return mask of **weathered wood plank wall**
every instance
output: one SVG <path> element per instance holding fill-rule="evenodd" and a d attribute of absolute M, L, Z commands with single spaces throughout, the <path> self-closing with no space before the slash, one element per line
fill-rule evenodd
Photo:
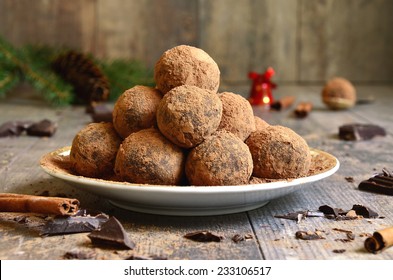
<path fill-rule="evenodd" d="M 179 44 L 189 44 L 203 48 L 217 61 L 221 70 L 223 83 L 247 83 L 247 73 L 251 70 L 261 72 L 268 66 L 273 66 L 277 72 L 276 80 L 282 82 L 302 83 L 323 81 L 335 75 L 343 76 L 355 82 L 372 83 L 393 83 L 393 77 L 393 6 L 393 0 L 243 0 L 79 0 L 72 1 L 50 0 L 0 0 L 0 35 L 18 46 L 28 43 L 63 45 L 89 52 L 101 58 L 135 58 L 152 67 L 163 51 Z"/>

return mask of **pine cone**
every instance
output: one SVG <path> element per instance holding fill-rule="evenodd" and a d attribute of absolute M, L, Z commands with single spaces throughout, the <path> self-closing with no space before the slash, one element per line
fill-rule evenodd
<path fill-rule="evenodd" d="M 109 83 L 107 78 L 92 59 L 81 53 L 72 50 L 60 55 L 53 61 L 52 66 L 55 72 L 62 77 L 65 81 L 70 83 L 73 85 L 77 101 L 84 103 L 89 105 L 98 102 L 106 101 L 109 96 Z"/>

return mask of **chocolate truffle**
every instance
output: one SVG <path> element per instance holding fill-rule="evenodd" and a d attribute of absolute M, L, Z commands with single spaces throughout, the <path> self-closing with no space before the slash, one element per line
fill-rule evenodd
<path fill-rule="evenodd" d="M 113 112 L 113 123 L 116 130 L 124 139 L 130 134 L 137 131 L 154 126 L 156 123 L 156 110 L 158 105 L 162 98 L 161 93 L 156 89 L 145 86 L 136 86 L 127 90 L 120 96 L 115 104 Z"/>
<path fill-rule="evenodd" d="M 280 126 L 269 126 L 264 129 L 253 132 L 245 142 L 248 146 L 252 155 L 254 167 L 253 174 L 254 176 L 263 178 L 282 179 L 302 177 L 307 175 L 311 162 L 311 156 L 308 145 L 304 139 L 292 130 L 286 127 Z"/>
<path fill-rule="evenodd" d="M 187 158 L 185 171 L 188 180 L 191 185 L 202 186 L 235 185 L 247 184 L 252 173 L 253 165 L 251 154 L 246 144 L 236 136 L 229 132 L 220 130 L 208 138 L 198 146 L 192 149 Z"/>
<path fill-rule="evenodd" d="M 149 128 L 130 134 L 123 142 L 120 147 L 116 158 L 115 167 L 115 173 L 121 179 L 133 183 L 144 184 L 167 185 L 177 185 L 181 184 L 184 177 L 184 171 L 185 155 L 182 149 L 175 145 L 167 139 L 155 128 Z"/>
<path fill-rule="evenodd" d="M 183 85 L 173 89 L 166 94 L 161 101 L 157 109 L 157 124 L 159 129 L 167 138 L 180 147 L 189 148 L 193 147 L 200 143 L 207 137 L 216 131 L 220 123 L 222 114 L 222 104 L 220 99 L 217 94 L 210 91 L 193 86 L 187 85 Z"/>
<path fill-rule="evenodd" d="M 158 89 L 165 94 L 166 93 L 173 88 L 183 85 L 191 85 L 212 91 L 216 93 L 218 89 L 220 80 L 220 72 L 217 64 L 206 52 L 201 49 L 195 47 L 184 45 L 180 45 L 166 51 L 163 54 L 157 62 L 154 71 L 154 76 L 156 83 Z"/>
<path fill-rule="evenodd" d="M 116 132 L 112 124 L 113 123 L 105 123 L 91 123 L 77 133 L 73 140 L 70 155 L 70 162 L 73 170 L 80 175 L 88 177 L 101 178 L 112 175 L 116 154 L 121 143 L 122 139 Z"/>
<path fill-rule="evenodd" d="M 356 101 L 356 92 L 355 88 L 349 80 L 342 78 L 333 78 L 326 83 L 322 91 L 322 99 L 325 104 L 331 109 L 339 110 L 340 109 L 347 109 L 353 107 Z"/>
<path fill-rule="evenodd" d="M 240 95 L 230 92 L 224 92 L 219 94 L 219 96 L 222 102 L 223 110 L 222 117 L 218 130 L 225 130 L 232 133 L 244 141 L 249 136 L 252 131 L 255 131 L 255 123 L 253 111 L 250 102 Z"/>
<path fill-rule="evenodd" d="M 255 124 L 256 131 L 257 130 L 262 130 L 269 126 L 269 124 L 265 121 L 259 117 L 258 116 L 254 116 Z"/>

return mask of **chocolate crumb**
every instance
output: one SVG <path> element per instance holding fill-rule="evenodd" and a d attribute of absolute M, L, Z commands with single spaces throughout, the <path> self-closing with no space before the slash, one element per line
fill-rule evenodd
<path fill-rule="evenodd" d="M 30 222 L 31 220 L 26 216 L 18 216 L 13 219 L 13 220 L 19 223 L 20 224 L 26 224 Z"/>
<path fill-rule="evenodd" d="M 190 239 L 194 241 L 201 242 L 219 242 L 224 238 L 221 236 L 215 235 L 208 231 L 195 231 L 197 232 L 186 233 L 188 234 L 184 235 L 185 238 Z"/>
<path fill-rule="evenodd" d="M 352 231 L 338 228 L 333 228 L 333 230 L 346 233 L 352 233 Z"/>
<path fill-rule="evenodd" d="M 353 183 L 354 182 L 354 178 L 352 177 L 345 177 L 345 180 L 350 183 Z"/>
<path fill-rule="evenodd" d="M 249 233 L 247 234 L 245 234 L 244 237 L 246 240 L 253 239 L 253 235 Z"/>
<path fill-rule="evenodd" d="M 355 240 L 355 235 L 352 233 L 347 233 L 347 238 L 350 240 Z"/>
<path fill-rule="evenodd" d="M 97 258 L 96 254 L 93 252 L 89 252 L 77 250 L 72 250 L 74 251 L 69 251 L 64 254 L 63 257 L 65 259 L 70 259 L 87 260 L 93 260 Z"/>
<path fill-rule="evenodd" d="M 346 252 L 346 250 L 344 249 L 335 249 L 331 251 L 334 253 L 338 253 L 338 254 Z"/>
<path fill-rule="evenodd" d="M 295 237 L 298 239 L 307 240 L 311 240 L 324 239 L 326 238 L 322 236 L 320 231 L 317 230 L 313 232 L 311 231 L 298 231 L 295 233 Z"/>
<path fill-rule="evenodd" d="M 232 242 L 233 241 L 236 243 L 238 243 L 245 240 L 245 238 L 239 234 L 235 234 L 232 238 Z"/>

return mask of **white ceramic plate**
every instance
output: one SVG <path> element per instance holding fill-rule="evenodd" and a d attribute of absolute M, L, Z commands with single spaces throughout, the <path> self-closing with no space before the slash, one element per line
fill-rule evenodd
<path fill-rule="evenodd" d="M 65 147 L 42 156 L 40 165 L 49 175 L 63 180 L 76 187 L 106 198 L 114 205 L 129 210 L 153 214 L 187 216 L 201 216 L 225 214 L 247 211 L 258 208 L 268 203 L 269 201 L 288 194 L 302 188 L 308 184 L 325 178 L 335 173 L 339 167 L 339 161 L 333 156 L 323 151 L 311 149 L 314 164 L 318 164 L 318 160 L 325 163 L 323 167 L 318 168 L 306 177 L 296 179 L 254 184 L 233 186 L 197 186 L 176 186 L 144 185 L 90 178 L 71 174 L 69 170 L 69 157 L 70 147 Z"/>

